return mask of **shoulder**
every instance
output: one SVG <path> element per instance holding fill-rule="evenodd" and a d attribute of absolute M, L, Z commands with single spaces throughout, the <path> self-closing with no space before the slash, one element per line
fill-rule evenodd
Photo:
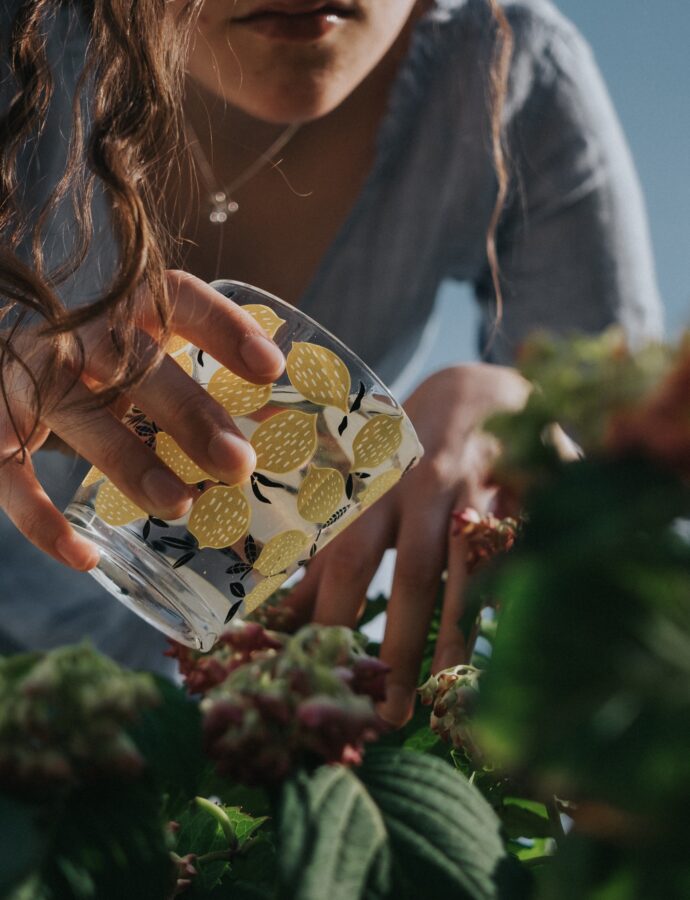
<path fill-rule="evenodd" d="M 577 81 L 581 69 L 591 67 L 592 55 L 589 46 L 574 24 L 567 19 L 550 0 L 503 0 L 500 5 L 511 28 L 513 44 L 511 71 L 511 94 L 509 106 L 514 111 L 521 106 L 533 90 L 565 75 Z M 450 63 L 449 72 L 455 68 L 471 66 L 486 71 L 492 58 L 493 40 L 493 19 L 488 0 L 437 0 L 429 19 L 434 23 L 433 32 L 437 48 Z"/>

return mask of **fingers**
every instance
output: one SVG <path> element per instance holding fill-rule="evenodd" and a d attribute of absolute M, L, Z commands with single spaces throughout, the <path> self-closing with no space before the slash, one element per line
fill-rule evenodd
<path fill-rule="evenodd" d="M 442 612 L 438 635 L 431 669 L 432 673 L 465 662 L 467 655 L 467 645 L 459 624 L 465 608 L 465 593 L 467 582 L 467 542 L 461 532 L 451 523 L 448 540 L 447 575 L 444 591 Z"/>
<path fill-rule="evenodd" d="M 145 511 L 165 519 L 175 519 L 185 514 L 191 506 L 192 498 L 190 489 L 131 431 L 106 408 L 93 409 L 85 408 L 91 395 L 80 381 L 73 387 L 65 398 L 66 405 L 57 407 L 46 416 L 45 422 L 56 434 L 110 478 L 118 488 Z"/>
<path fill-rule="evenodd" d="M 183 450 L 201 469 L 221 481 L 234 484 L 247 480 L 254 469 L 256 456 L 251 444 L 242 435 L 225 409 L 169 356 L 165 356 L 160 364 L 146 375 L 144 380 L 130 389 L 129 398 L 152 419 L 161 430 L 171 435 Z M 98 345 L 91 344 L 87 375 L 101 382 L 107 380 L 107 372 L 115 363 L 113 348 L 108 346 L 109 342 L 101 340 Z M 139 332 L 136 341 L 136 352 L 142 358 L 154 355 L 155 341 L 146 332 Z"/>
<path fill-rule="evenodd" d="M 171 324 L 174 331 L 205 350 L 223 365 L 240 376 L 255 383 L 268 383 L 279 377 L 285 366 L 283 354 L 255 320 L 239 306 L 198 278 L 185 272 L 173 271 L 167 273 L 173 307 Z"/>
<path fill-rule="evenodd" d="M 98 565 L 99 553 L 95 546 L 75 532 L 67 521 L 55 507 L 36 478 L 30 456 L 26 454 L 23 463 L 20 457 L 9 460 L 0 466 L 0 505 L 17 528 L 31 543 L 58 561 L 80 571 L 86 571 Z"/>
<path fill-rule="evenodd" d="M 388 618 L 380 656 L 391 668 L 387 684 L 387 698 L 379 709 L 380 715 L 394 726 L 402 726 L 411 714 L 418 677 L 437 591 L 445 564 L 447 524 L 451 503 L 438 498 L 433 498 L 433 507 L 403 520 L 397 546 L 397 562 L 388 609 Z M 448 509 L 438 509 L 441 502 Z"/>
<path fill-rule="evenodd" d="M 375 509 L 370 509 L 322 551 L 324 557 L 319 581 L 314 613 L 315 621 L 327 625 L 345 625 L 351 628 L 355 627 L 361 605 L 386 549 L 395 542 L 394 522 L 386 501 L 382 500 Z"/>
<path fill-rule="evenodd" d="M 130 394 L 136 405 L 147 413 L 161 430 L 172 435 L 183 451 L 193 459 L 202 470 L 229 484 L 236 484 L 247 480 L 253 471 L 256 463 L 256 454 L 250 443 L 242 435 L 225 409 L 210 396 L 204 388 L 186 374 L 174 360 L 166 356 L 159 367 L 148 375 L 142 383 L 131 390 Z"/>

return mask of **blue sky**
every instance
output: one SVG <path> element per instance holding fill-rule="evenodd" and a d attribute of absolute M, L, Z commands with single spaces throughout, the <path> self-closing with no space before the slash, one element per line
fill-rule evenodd
<path fill-rule="evenodd" d="M 624 128 L 636 163 L 646 200 L 661 292 L 666 310 L 667 334 L 676 337 L 684 325 L 690 327 L 690 153 L 690 0 L 555 0 L 556 4 L 580 29 L 592 46 Z M 444 326 L 428 355 L 427 370 L 434 369 L 458 360 L 458 335 L 462 335 L 460 358 L 468 359 L 474 356 L 474 324 L 476 315 L 470 294 L 466 289 L 450 288 L 443 291 L 439 300 L 443 310 Z"/>

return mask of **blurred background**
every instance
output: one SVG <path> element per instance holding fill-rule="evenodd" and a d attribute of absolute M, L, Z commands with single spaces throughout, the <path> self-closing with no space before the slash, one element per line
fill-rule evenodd
<path fill-rule="evenodd" d="M 660 289 L 666 312 L 666 331 L 669 338 L 677 337 L 683 327 L 690 327 L 690 283 L 685 272 L 690 256 L 690 0 L 553 0 L 563 13 L 576 24 L 592 47 L 628 139 L 645 195 Z M 446 284 L 437 299 L 442 308 L 443 328 L 429 338 L 423 375 L 456 361 L 475 359 L 476 312 L 469 288 Z M 404 394 L 411 386 L 410 382 L 397 388 Z"/>

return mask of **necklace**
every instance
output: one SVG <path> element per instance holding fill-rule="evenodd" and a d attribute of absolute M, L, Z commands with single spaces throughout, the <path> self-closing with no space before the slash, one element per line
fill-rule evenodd
<path fill-rule="evenodd" d="M 187 119 L 185 125 L 190 140 L 189 145 L 207 191 L 207 199 L 210 205 L 208 218 L 211 223 L 222 226 L 227 220 L 239 210 L 239 205 L 232 195 L 268 165 L 278 166 L 281 161 L 275 162 L 274 158 L 288 143 L 300 128 L 302 123 L 291 123 L 264 152 L 260 153 L 256 160 L 228 185 L 219 186 L 207 157 L 204 152 L 195 130 Z"/>

